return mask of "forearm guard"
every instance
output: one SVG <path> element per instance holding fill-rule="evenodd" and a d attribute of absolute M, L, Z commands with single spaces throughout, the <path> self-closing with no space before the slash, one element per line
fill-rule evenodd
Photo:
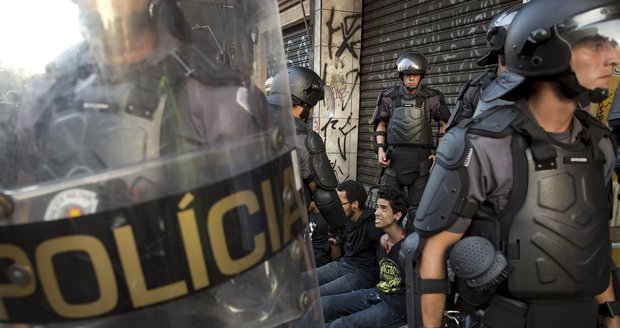
<path fill-rule="evenodd" d="M 309 161 L 310 163 L 310 169 L 315 177 L 314 181 L 317 183 L 317 188 L 313 193 L 313 197 L 315 204 L 324 218 L 337 235 L 343 235 L 345 222 L 346 220 L 343 208 L 337 193 L 335 190 L 338 184 L 338 182 L 325 151 L 325 146 L 320 136 L 314 132 L 309 132 L 305 145 L 310 155 Z"/>
<path fill-rule="evenodd" d="M 387 135 L 386 131 L 375 131 L 373 134 L 373 149 L 375 153 L 378 153 L 378 149 L 379 147 L 383 147 L 386 152 L 387 150 L 387 144 L 385 141 L 387 137 Z M 384 142 L 378 142 L 377 137 L 378 136 L 383 136 L 384 138 Z"/>
<path fill-rule="evenodd" d="M 313 193 L 314 202 L 321 214 L 336 234 L 341 237 L 344 232 L 344 228 L 346 219 L 342 204 L 340 202 L 340 198 L 335 190 L 326 190 L 319 187 Z"/>

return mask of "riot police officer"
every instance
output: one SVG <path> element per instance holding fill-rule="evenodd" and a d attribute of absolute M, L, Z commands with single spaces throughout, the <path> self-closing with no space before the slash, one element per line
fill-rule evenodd
<path fill-rule="evenodd" d="M 419 52 L 406 52 L 397 59 L 396 64 L 401 85 L 383 91 L 378 97 L 375 111 L 373 115 L 374 137 L 374 149 L 378 156 L 378 162 L 383 169 L 381 183 L 403 191 L 406 186 L 410 206 L 412 211 L 416 209 L 427 181 L 433 161 L 434 144 L 432 128 L 432 119 L 439 123 L 439 137 L 444 133 L 446 123 L 450 115 L 442 93 L 437 90 L 421 85 L 428 68 L 427 58 Z"/>
<path fill-rule="evenodd" d="M 43 326 L 134 327 L 274 326 L 300 318 L 308 307 L 315 285 L 304 285 L 299 277 L 313 268 L 308 244 L 303 236 L 307 218 L 289 141 L 294 139 L 292 122 L 268 109 L 265 96 L 254 84 L 266 71 L 253 70 L 269 58 L 284 58 L 276 1 L 238 2 L 226 9 L 226 18 L 215 17 L 211 5 L 198 2 L 158 0 L 75 0 L 79 14 L 79 24 L 84 40 L 36 72 L 28 69 L 27 83 L 17 117 L 18 162 L 11 166 L 20 170 L 17 185 L 0 191 L 0 259 L 1 290 L 0 323 L 30 323 Z M 192 43 L 192 37 L 200 38 L 200 31 L 190 32 L 187 27 L 207 21 L 240 51 L 227 62 L 220 62 L 199 43 Z M 270 59 L 270 71 L 285 71 L 284 62 Z M 75 20 L 65 10 L 50 19 Z M 264 49 L 250 54 L 240 49 Z M 49 62 L 44 51 L 34 53 Z M 23 47 L 22 54 L 34 55 L 30 49 Z M 251 39 L 251 33 L 259 34 L 265 38 Z M 30 12 L 14 12 L 26 18 Z M 54 21 L 40 23 L 50 27 Z M 42 40 L 27 40 L 34 45 Z"/>
<path fill-rule="evenodd" d="M 321 214 L 337 235 L 342 236 L 346 218 L 336 190 L 338 182 L 325 151 L 325 145 L 320 135 L 308 127 L 308 119 L 312 117 L 314 108 L 320 100 L 324 100 L 326 84 L 313 70 L 303 67 L 291 67 L 286 74 L 281 73 L 273 77 L 270 94 L 268 98 L 269 103 L 275 106 L 285 106 L 292 105 L 290 112 L 294 118 L 296 133 L 295 145 L 299 155 L 301 174 L 304 182 L 305 198 L 308 207 L 313 200 Z"/>
<path fill-rule="evenodd" d="M 426 238 L 418 266 L 422 281 L 446 279 L 446 256 L 455 275 L 459 294 L 473 308 L 488 308 L 482 322 L 486 327 L 596 327 L 599 313 L 608 316 L 606 324 L 618 323 L 617 312 L 613 311 L 614 289 L 610 279 L 610 255 L 609 220 L 611 213 L 610 191 L 611 175 L 615 159 L 610 131 L 585 112 L 577 110 L 579 95 L 585 92 L 596 93 L 607 87 L 613 66 L 618 64 L 617 46 L 620 4 L 612 0 L 582 1 L 530 1 L 522 7 L 512 22 L 506 37 L 505 55 L 508 69 L 526 78 L 516 91 L 521 96 L 514 105 L 496 107 L 465 126 L 451 129 L 445 137 L 415 220 L 416 231 Z M 440 326 L 446 294 L 419 290 L 424 327 Z"/>
<path fill-rule="evenodd" d="M 506 34 L 512 20 L 522 5 L 518 5 L 501 11 L 497 15 L 493 17 L 487 28 L 486 38 L 488 50 L 486 54 L 475 63 L 480 66 L 497 65 L 496 67 L 487 70 L 475 78 L 471 80 L 462 88 L 447 125 L 446 130 L 450 129 L 463 119 L 475 116 L 496 105 L 506 104 L 509 102 L 499 99 L 488 101 L 483 100 L 480 104 L 480 98 L 484 89 L 501 74 L 506 71 L 504 52 L 504 45 Z"/>

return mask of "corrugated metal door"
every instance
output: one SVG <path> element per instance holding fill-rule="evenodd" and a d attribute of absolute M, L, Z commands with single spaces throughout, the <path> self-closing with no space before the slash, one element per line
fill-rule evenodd
<path fill-rule="evenodd" d="M 300 66 L 310 68 L 312 68 L 313 62 L 312 49 L 312 45 L 307 35 L 304 23 L 302 23 L 286 29 L 283 32 L 283 41 L 285 50 L 286 62 L 288 67 Z M 312 28 L 310 25 L 309 27 L 310 31 Z"/>
<path fill-rule="evenodd" d="M 358 155 L 357 180 L 367 185 L 373 185 L 377 183 L 380 171 L 376 156 L 372 149 L 372 127 L 370 123 L 378 95 L 383 90 L 400 83 L 394 66 L 398 55 L 409 50 L 417 50 L 426 55 L 430 66 L 423 83 L 444 93 L 449 109 L 453 106 L 462 86 L 470 79 L 484 70 L 475 64 L 476 60 L 486 52 L 485 30 L 493 16 L 503 9 L 523 2 L 522 1 L 508 0 L 471 1 L 459 0 L 417 1 L 393 0 L 363 0 L 360 89 L 360 121 Z"/>

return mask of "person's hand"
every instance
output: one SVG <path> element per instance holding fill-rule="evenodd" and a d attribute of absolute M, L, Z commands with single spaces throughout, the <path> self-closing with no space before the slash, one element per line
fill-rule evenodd
<path fill-rule="evenodd" d="M 428 159 L 433 161 L 429 170 L 429 172 L 432 172 L 433 169 L 435 164 L 435 158 L 436 156 L 432 154 L 430 155 L 429 155 Z"/>
<path fill-rule="evenodd" d="M 378 153 L 378 157 L 379 163 L 381 167 L 385 168 L 389 166 L 391 160 L 387 158 L 387 156 L 383 148 L 379 148 Z"/>

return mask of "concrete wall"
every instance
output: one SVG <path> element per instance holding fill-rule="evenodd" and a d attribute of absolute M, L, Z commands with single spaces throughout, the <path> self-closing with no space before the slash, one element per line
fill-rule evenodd
<path fill-rule="evenodd" d="M 334 100 L 332 106 L 327 102 L 322 102 L 315 108 L 313 120 L 313 129 L 321 135 L 325 142 L 328 156 L 339 181 L 356 178 L 359 120 L 359 78 L 361 39 L 361 24 L 362 0 L 348 0 L 344 1 L 330 0 L 303 0 L 303 11 L 299 1 L 280 0 L 280 18 L 283 29 L 302 22 L 304 11 L 308 19 L 314 18 L 311 25 L 311 30 L 314 59 L 314 65 L 312 69 L 320 75 L 331 88 Z"/>
<path fill-rule="evenodd" d="M 325 141 L 328 155 L 339 181 L 356 178 L 359 119 L 359 84 L 362 0 L 349 0 L 345 1 L 329 0 L 315 0 L 314 13 L 314 70 L 319 73 L 333 91 L 334 103 L 333 109 L 328 108 L 327 104 L 322 103 L 315 110 L 313 122 L 313 129 L 322 135 Z"/>

